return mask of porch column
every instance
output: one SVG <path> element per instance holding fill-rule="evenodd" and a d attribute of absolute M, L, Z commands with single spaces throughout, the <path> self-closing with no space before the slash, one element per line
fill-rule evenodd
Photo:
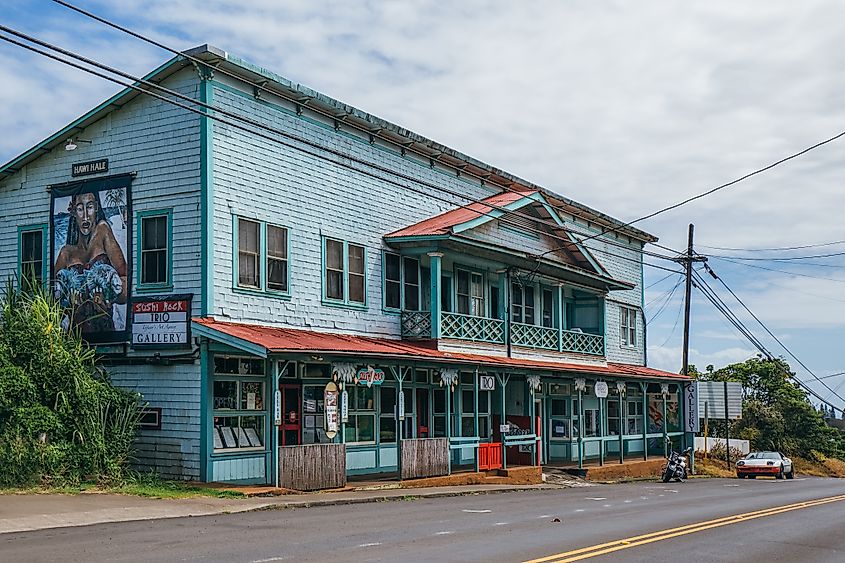
<path fill-rule="evenodd" d="M 431 299 L 430 303 L 431 321 L 431 338 L 436 339 L 440 339 L 441 329 L 441 305 L 442 301 L 441 297 L 442 291 L 441 279 L 442 273 L 442 269 L 441 260 L 443 256 L 443 252 L 429 252 L 428 255 L 430 259 L 430 271 Z"/>
<path fill-rule="evenodd" d="M 447 444 L 449 448 L 448 453 L 448 458 L 449 462 L 448 467 L 448 474 L 451 475 L 452 456 L 451 441 L 451 427 L 452 423 L 451 406 L 451 385 L 444 385 L 446 397 L 446 432 Z"/>
<path fill-rule="evenodd" d="M 557 305 L 558 325 L 558 351 L 563 353 L 563 332 L 565 324 L 564 288 L 562 284 L 559 284 L 557 288 L 557 293 L 558 301 Z"/>
<path fill-rule="evenodd" d="M 475 462 L 475 469 L 476 473 L 479 472 L 479 451 L 480 447 L 479 416 L 479 379 L 478 366 L 475 370 L 474 384 L 473 388 L 475 409 L 474 410 L 474 434 L 477 442 L 474 450 Z"/>
<path fill-rule="evenodd" d="M 500 426 L 506 424 L 506 386 L 510 376 L 503 374 L 496 374 L 496 378 L 499 384 L 500 392 L 500 405 L 501 409 L 500 414 Z M 505 444 L 505 434 L 500 431 L 502 446 L 502 459 L 503 469 L 507 469 L 507 463 L 506 456 L 507 450 Z"/>
<path fill-rule="evenodd" d="M 647 393 L 648 383 L 640 383 L 642 394 L 642 408 L 643 412 L 642 417 L 643 428 L 642 433 L 644 450 L 643 454 L 644 460 L 648 460 L 648 443 L 647 439 L 648 427 L 648 400 Z"/>
<path fill-rule="evenodd" d="M 605 419 L 604 399 L 599 397 L 599 416 L 600 456 L 599 462 L 602 467 L 604 463 L 604 453 L 605 443 L 604 439 L 605 433 Z"/>
<path fill-rule="evenodd" d="M 583 396 L 582 390 L 579 385 L 578 392 L 579 418 L 578 423 L 579 430 L 578 441 L 578 465 L 579 469 L 583 469 L 583 457 L 584 449 L 583 445 L 584 435 L 584 419 Z"/>
<path fill-rule="evenodd" d="M 627 424 L 627 418 L 625 415 L 625 409 L 626 405 L 625 396 L 627 388 L 627 383 L 623 382 L 617 382 L 617 392 L 619 403 L 619 414 L 620 418 L 619 431 L 619 463 L 624 464 L 624 436 L 626 432 Z"/>

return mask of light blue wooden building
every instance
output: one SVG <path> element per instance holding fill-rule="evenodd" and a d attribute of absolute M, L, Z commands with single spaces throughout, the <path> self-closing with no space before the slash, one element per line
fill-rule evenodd
<path fill-rule="evenodd" d="M 509 462 L 571 465 L 592 461 L 615 462 L 664 452 L 664 440 L 684 441 L 682 390 L 687 379 L 646 367 L 642 250 L 655 236 L 207 45 L 165 63 L 145 77 L 169 92 L 140 85 L 193 110 L 127 88 L 0 168 L 0 276 L 29 274 L 53 281 L 60 270 L 83 275 L 102 268 L 126 290 L 107 300 L 111 337 L 95 338 L 116 383 L 142 392 L 150 408 L 138 441 L 138 463 L 171 478 L 268 484 L 277 480 L 279 447 L 318 443 L 343 443 L 348 475 L 396 472 L 400 440 L 448 437 L 452 467 L 474 467 L 483 444 L 519 437 L 534 444 L 509 447 Z M 324 391 L 330 380 L 343 384 L 347 402 L 335 418 Z M 113 236 L 126 263 L 110 249 Z"/>

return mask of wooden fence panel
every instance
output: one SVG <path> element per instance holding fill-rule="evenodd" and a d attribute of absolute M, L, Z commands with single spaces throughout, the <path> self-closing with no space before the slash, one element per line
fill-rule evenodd
<path fill-rule="evenodd" d="M 287 446 L 279 447 L 279 487 L 302 491 L 344 487 L 346 483 L 346 451 L 345 444 L 315 444 L 311 445 Z"/>
<path fill-rule="evenodd" d="M 447 438 L 422 438 L 420 439 L 406 439 L 401 441 L 401 479 L 407 479 L 447 475 L 449 471 L 449 444 Z"/>

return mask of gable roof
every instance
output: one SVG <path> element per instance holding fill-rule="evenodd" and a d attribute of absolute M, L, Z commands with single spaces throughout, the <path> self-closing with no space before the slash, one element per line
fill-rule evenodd
<path fill-rule="evenodd" d="M 583 220 L 644 242 L 657 242 L 657 237 L 594 209 L 502 170 L 373 115 L 334 99 L 207 44 L 183 52 L 186 56 L 204 61 L 214 68 L 223 68 L 249 82 L 262 83 L 276 95 L 330 116 L 351 126 L 412 150 L 433 160 L 482 178 L 490 185 L 506 186 L 521 191 L 533 190 L 541 193 L 554 205 Z M 0 167 L 0 181 L 19 171 L 22 167 L 54 149 L 71 135 L 82 130 L 142 94 L 132 89 L 127 88 L 75 120 L 35 146 Z M 190 59 L 178 55 L 142 78 L 156 82 L 193 63 Z"/>

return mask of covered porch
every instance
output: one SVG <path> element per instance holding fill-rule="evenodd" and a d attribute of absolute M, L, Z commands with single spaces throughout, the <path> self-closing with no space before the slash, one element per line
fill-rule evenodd
<path fill-rule="evenodd" d="M 443 352 L 415 343 L 196 319 L 192 330 L 200 336 L 206 391 L 203 402 L 204 480 L 283 485 L 295 477 L 318 485 L 344 483 L 347 476 L 392 474 L 401 479 L 446 475 L 458 471 L 484 471 L 516 465 L 613 463 L 662 453 L 666 436 L 681 444 L 679 387 L 684 378 L 637 366 L 577 365 Z"/>

